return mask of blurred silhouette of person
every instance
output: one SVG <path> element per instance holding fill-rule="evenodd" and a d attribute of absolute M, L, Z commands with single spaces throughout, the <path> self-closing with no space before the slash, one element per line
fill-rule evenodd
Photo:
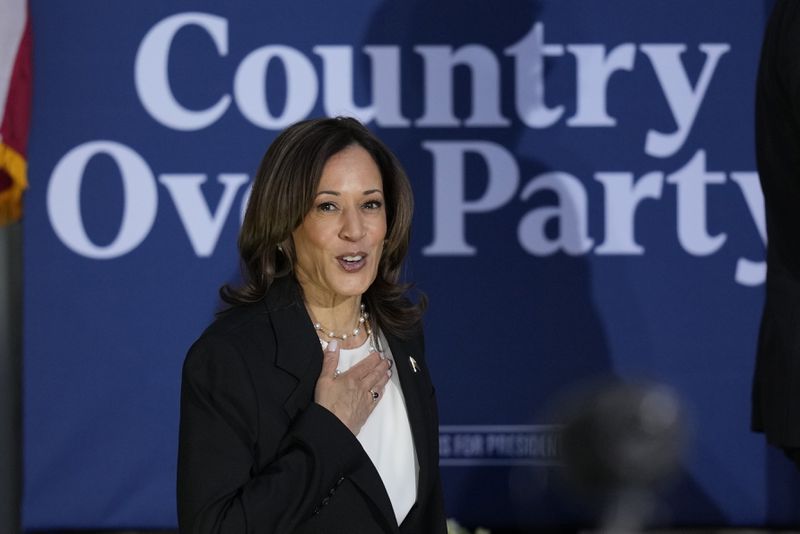
<path fill-rule="evenodd" d="M 557 409 L 558 418 L 564 422 L 561 438 L 563 469 L 558 473 L 570 491 L 600 512 L 599 532 L 604 534 L 640 532 L 657 517 L 662 506 L 665 490 L 677 480 L 687 438 L 683 405 L 677 394 L 664 384 L 616 380 L 601 381 L 575 388 L 563 397 Z"/>
<path fill-rule="evenodd" d="M 757 164 L 765 201 L 768 242 L 767 257 L 766 298 L 761 322 L 752 395 L 752 430 L 764 433 L 768 442 L 782 449 L 800 470 L 800 325 L 797 320 L 800 315 L 800 54 L 800 2 L 793 0 L 777 0 L 769 19 L 763 43 L 756 92 L 756 142 Z"/>

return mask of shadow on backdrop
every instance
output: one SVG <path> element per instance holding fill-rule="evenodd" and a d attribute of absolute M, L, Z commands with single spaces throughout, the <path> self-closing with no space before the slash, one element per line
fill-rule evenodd
<path fill-rule="evenodd" d="M 552 191 L 540 190 L 523 201 L 512 200 L 500 210 L 466 216 L 464 226 L 466 241 L 477 249 L 476 256 L 422 256 L 420 252 L 433 241 L 436 212 L 440 201 L 435 197 L 432 154 L 421 146 L 429 140 L 489 140 L 512 152 L 519 170 L 520 190 L 524 191 L 530 179 L 552 170 L 536 156 L 547 144 L 532 146 L 531 137 L 514 109 L 514 59 L 503 52 L 528 34 L 541 18 L 546 4 L 529 0 L 511 0 L 495 3 L 478 0 L 443 0 L 435 2 L 416 1 L 383 3 L 375 12 L 362 44 L 400 46 L 402 71 L 402 115 L 410 119 L 412 128 L 375 128 L 404 164 L 416 193 L 415 226 L 410 259 L 414 281 L 430 295 L 431 304 L 426 321 L 428 358 L 437 387 L 442 425 L 559 423 L 545 418 L 546 408 L 561 390 L 577 382 L 614 375 L 607 338 L 592 296 L 592 271 L 586 256 L 557 253 L 544 258 L 527 254 L 514 242 L 520 219 L 533 208 L 560 206 L 563 212 L 576 209 Z M 556 466 L 448 467 L 442 467 L 447 513 L 468 527 L 485 526 L 493 531 L 591 524 L 587 507 L 566 496 L 554 481 Z M 418 127 L 413 122 L 427 112 L 424 63 L 416 45 L 445 45 L 455 50 L 470 43 L 488 48 L 499 62 L 500 112 L 511 124 L 503 127 Z M 687 522 L 726 523 L 719 509 L 687 473 L 681 471 L 667 500 L 669 507 Z M 462 121 L 474 110 L 472 87 L 492 80 L 474 80 L 469 66 L 457 65 L 452 71 L 454 115 Z M 487 188 L 487 164 L 479 155 L 465 154 L 464 195 L 467 200 L 481 199 Z M 355 61 L 355 96 L 361 106 L 370 102 L 368 57 L 362 53 Z M 545 226 L 548 239 L 556 239 L 560 232 L 574 231 L 553 218 Z"/>

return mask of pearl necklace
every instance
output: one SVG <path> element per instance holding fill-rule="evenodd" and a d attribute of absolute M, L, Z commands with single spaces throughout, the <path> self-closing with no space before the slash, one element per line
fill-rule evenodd
<path fill-rule="evenodd" d="M 365 306 L 362 302 L 360 306 L 360 312 L 357 324 L 356 325 L 351 334 L 344 334 L 338 335 L 332 330 L 325 328 L 318 322 L 314 322 L 314 326 L 315 330 L 330 338 L 335 338 L 343 341 L 347 340 L 350 336 L 354 337 L 358 336 L 362 327 L 366 324 L 366 328 L 368 337 L 371 337 L 371 331 L 368 323 L 367 322 L 369 315 L 365 310 Z"/>

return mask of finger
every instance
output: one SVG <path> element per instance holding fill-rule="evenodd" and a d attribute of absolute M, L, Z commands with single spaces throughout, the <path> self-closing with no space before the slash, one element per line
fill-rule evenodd
<path fill-rule="evenodd" d="M 390 372 L 387 371 L 372 388 L 371 387 L 368 391 L 371 396 L 371 400 L 376 403 L 384 396 L 385 388 L 390 378 Z"/>
<path fill-rule="evenodd" d="M 386 383 L 391 376 L 391 372 L 389 368 L 389 364 L 384 360 L 379 363 L 375 368 L 362 378 L 362 384 L 367 386 L 367 388 L 377 385 Z"/>
<path fill-rule="evenodd" d="M 381 365 L 385 361 L 380 359 L 380 355 L 375 351 L 349 369 L 348 373 L 357 379 L 362 380 L 371 372 Z"/>
<path fill-rule="evenodd" d="M 368 391 L 369 395 L 368 400 L 371 405 L 369 409 L 370 411 L 374 410 L 376 404 L 382 397 L 382 390 L 378 388 L 373 388 Z"/>
<path fill-rule="evenodd" d="M 379 390 L 383 390 L 391 378 L 392 371 L 391 370 L 387 370 L 384 374 L 380 376 L 378 381 L 375 386 L 375 387 L 381 389 Z"/>
<path fill-rule="evenodd" d="M 323 357 L 322 369 L 320 375 L 333 377 L 339 362 L 339 351 L 338 340 L 334 339 L 328 343 L 325 349 Z"/>

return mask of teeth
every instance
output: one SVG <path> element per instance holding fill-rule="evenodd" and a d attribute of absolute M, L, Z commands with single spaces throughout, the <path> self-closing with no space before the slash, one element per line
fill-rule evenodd
<path fill-rule="evenodd" d="M 358 255 L 356 256 L 345 256 L 342 258 L 346 261 L 351 262 L 356 262 L 361 260 L 362 258 L 362 256 Z"/>

